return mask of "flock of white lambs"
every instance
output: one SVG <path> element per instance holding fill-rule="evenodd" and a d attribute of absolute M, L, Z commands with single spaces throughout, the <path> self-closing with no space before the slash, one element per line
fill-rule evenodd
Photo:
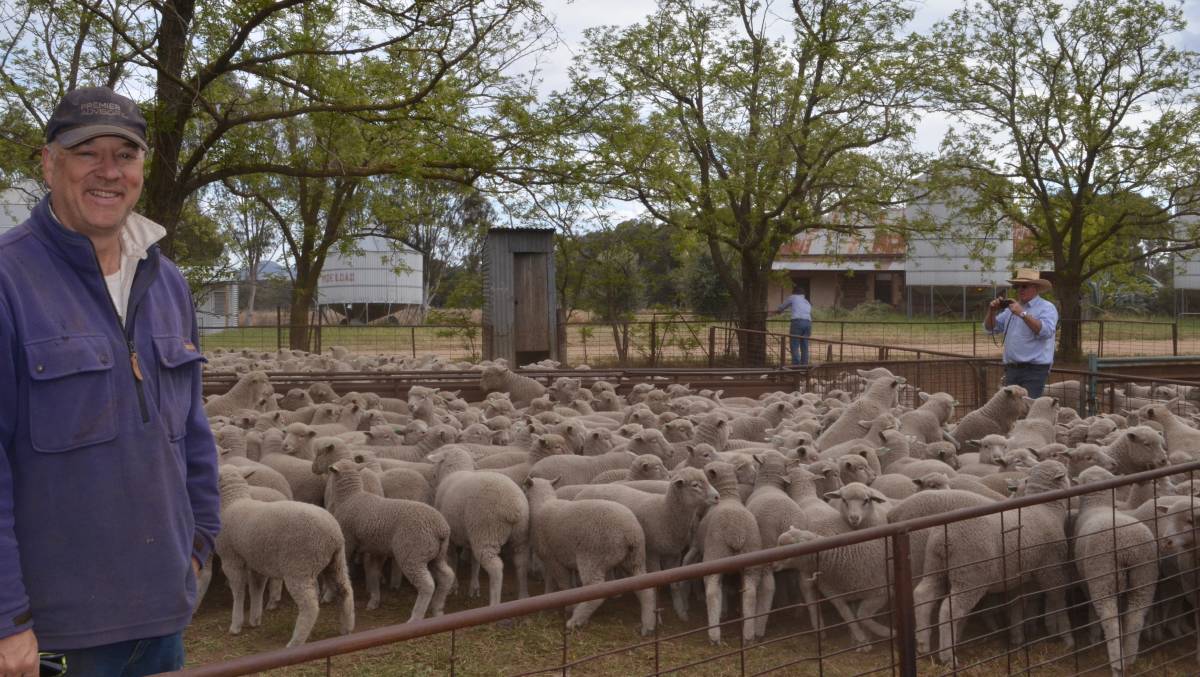
<path fill-rule="evenodd" d="M 479 568 L 488 574 L 488 602 L 499 604 L 506 565 L 514 570 L 520 598 L 527 596 L 530 563 L 539 564 L 546 591 L 603 581 L 613 569 L 631 575 L 998 501 L 1200 458 L 1200 431 L 1196 427 L 1200 388 L 1121 393 L 1132 412 L 1083 418 L 1060 402 L 1078 402 L 1078 381 L 1053 385 L 1035 401 L 1019 386 L 1002 387 L 985 405 L 952 422 L 955 400 L 945 393 L 921 394 L 882 367 L 813 386 L 812 392 L 775 392 L 753 400 L 671 384 L 638 384 L 624 397 L 604 380 L 561 377 L 547 385 L 497 364 L 467 365 L 354 356 L 336 348 L 333 355 L 211 353 L 209 369 L 242 372 L 233 389 L 205 403 L 221 454 L 222 529 L 215 551 L 233 592 L 231 634 L 242 630 L 247 589 L 252 626 L 260 624 L 264 601 L 276 604 L 285 585 L 300 610 L 289 646 L 305 642 L 317 617 L 320 598 L 339 600 L 342 632 L 352 631 L 355 613 L 347 562 L 361 558 L 370 610 L 379 606 L 384 566 L 390 561 L 391 584 L 407 579 L 419 592 L 409 620 L 440 614 L 456 583 L 451 548 L 471 557 L 470 596 L 480 594 Z M 1114 673 L 1133 662 L 1148 612 L 1170 620 L 1148 626 L 1148 633 L 1187 632 L 1176 602 L 1153 605 L 1157 586 L 1196 585 L 1196 578 L 1174 575 L 1193 568 L 1193 499 L 1200 485 L 1179 477 L 1117 493 L 1100 492 L 1077 503 L 1051 502 L 911 534 L 919 648 L 953 664 L 952 637 L 962 637 L 963 621 L 988 593 L 1019 590 L 1044 596 L 1047 631 L 1071 647 L 1075 641 L 1064 608 L 1064 593 L 1074 580 L 1088 592 Z M 813 627 L 818 627 L 821 602 L 833 603 L 862 651 L 890 631 L 875 618 L 888 602 L 886 543 L 874 540 L 742 572 L 740 590 L 743 640 L 752 641 L 765 634 L 778 578 L 792 570 Z M 486 399 L 468 403 L 452 393 L 415 385 L 404 400 L 350 392 L 338 394 L 325 382 L 276 394 L 264 368 L 283 370 L 476 369 Z M 719 643 L 723 595 L 720 575 L 703 580 L 709 639 Z M 654 631 L 654 590 L 639 593 L 641 633 Z M 686 620 L 691 602 L 687 585 L 672 586 L 673 609 Z M 567 625 L 583 626 L 601 601 L 576 605 Z M 1021 604 L 1012 604 L 1011 639 L 1022 642 Z"/>

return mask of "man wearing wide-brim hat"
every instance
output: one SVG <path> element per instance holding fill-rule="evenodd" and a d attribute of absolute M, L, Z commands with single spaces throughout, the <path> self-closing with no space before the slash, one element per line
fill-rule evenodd
<path fill-rule="evenodd" d="M 1053 362 L 1055 333 L 1059 317 L 1057 309 L 1052 303 L 1040 297 L 1039 293 L 1052 287 L 1050 281 L 1042 278 L 1036 270 L 1022 268 L 1008 281 L 1017 292 L 1017 300 L 998 297 L 990 302 L 984 324 L 985 330 L 992 334 L 1004 334 L 1005 385 L 1022 385 L 1031 397 L 1041 397 Z"/>

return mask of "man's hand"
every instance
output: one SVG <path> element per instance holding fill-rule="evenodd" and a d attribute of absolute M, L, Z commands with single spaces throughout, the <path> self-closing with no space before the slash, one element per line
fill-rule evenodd
<path fill-rule="evenodd" d="M 1019 318 L 1020 313 L 1024 312 L 1024 309 L 1019 302 L 1015 301 L 1008 307 L 1012 315 Z"/>
<path fill-rule="evenodd" d="M 39 677 L 38 643 L 32 630 L 27 630 L 17 634 L 0 639 L 0 677 Z"/>

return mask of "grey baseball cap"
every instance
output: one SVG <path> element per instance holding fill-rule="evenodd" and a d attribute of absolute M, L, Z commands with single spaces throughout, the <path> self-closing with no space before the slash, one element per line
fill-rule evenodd
<path fill-rule="evenodd" d="M 147 123 L 136 103 L 106 87 L 88 87 L 71 90 L 57 106 L 47 125 L 46 142 L 58 142 L 62 147 L 71 148 L 99 136 L 117 136 L 131 141 L 144 150 L 149 150 L 146 138 Z"/>

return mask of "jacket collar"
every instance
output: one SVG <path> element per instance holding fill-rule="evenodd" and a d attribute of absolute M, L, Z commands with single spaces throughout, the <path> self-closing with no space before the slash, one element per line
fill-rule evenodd
<path fill-rule="evenodd" d="M 50 198 L 48 193 L 34 208 L 31 215 L 31 232 L 69 264 L 84 271 L 100 273 L 94 247 L 86 236 L 66 228 L 55 216 L 50 206 Z M 122 231 L 121 238 L 122 254 L 125 258 L 124 263 L 136 265 L 158 249 L 156 242 L 166 235 L 166 230 L 158 224 L 136 213 L 131 213 Z"/>

